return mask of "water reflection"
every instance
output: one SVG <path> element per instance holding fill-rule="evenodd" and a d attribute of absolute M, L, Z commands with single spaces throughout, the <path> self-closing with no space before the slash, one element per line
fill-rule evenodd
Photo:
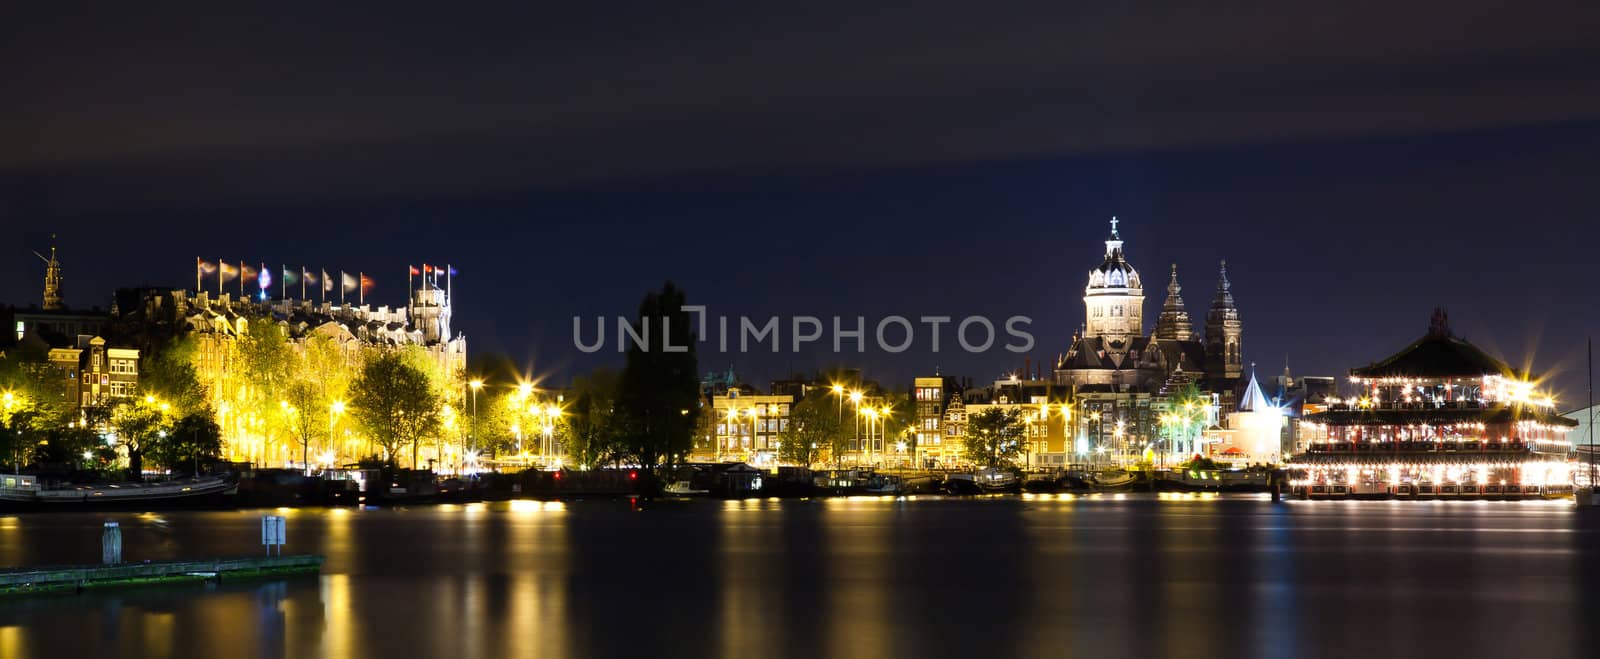
<path fill-rule="evenodd" d="M 329 561 L 322 577 L 0 600 L 0 656 L 483 657 L 760 657 L 1209 656 L 1226 657 L 1443 655 L 1448 656 L 1582 656 L 1597 643 L 1595 542 L 1600 514 L 1549 504 L 1288 503 L 1209 497 L 1092 496 L 962 500 L 894 498 L 724 502 L 538 502 L 385 510 L 298 510 L 290 520 L 291 551 L 324 553 Z M 136 558 L 257 553 L 259 511 L 0 517 L 0 557 L 56 562 L 94 560 L 101 521 L 122 520 L 129 553 Z"/>

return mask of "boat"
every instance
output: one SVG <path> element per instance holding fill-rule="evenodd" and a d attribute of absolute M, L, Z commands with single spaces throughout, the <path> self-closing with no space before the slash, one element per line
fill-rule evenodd
<path fill-rule="evenodd" d="M 1014 472 L 995 469 L 984 469 L 967 473 L 954 473 L 946 475 L 943 489 L 947 494 L 958 495 L 999 494 L 1004 493 L 1013 494 L 1021 492 L 1022 482 Z"/>
<path fill-rule="evenodd" d="M 663 471 L 662 477 L 664 482 L 663 494 L 670 496 L 706 496 L 710 494 L 710 488 L 713 479 L 712 472 L 708 469 L 702 469 L 692 465 L 686 465 Z"/>
<path fill-rule="evenodd" d="M 1132 473 L 1121 470 L 1112 470 L 1095 473 L 1087 482 L 1094 491 L 1125 491 L 1131 489 L 1136 481 L 1136 477 Z"/>
<path fill-rule="evenodd" d="M 221 506 L 226 496 L 236 488 L 236 484 L 219 477 L 188 478 L 157 482 L 78 485 L 50 488 L 43 487 L 35 476 L 10 474 L 0 476 L 0 510 L 15 511 L 89 510 L 118 509 L 144 509 Z"/>
<path fill-rule="evenodd" d="M 905 486 L 903 479 L 899 475 L 873 474 L 867 481 L 864 493 L 877 495 L 905 493 Z"/>

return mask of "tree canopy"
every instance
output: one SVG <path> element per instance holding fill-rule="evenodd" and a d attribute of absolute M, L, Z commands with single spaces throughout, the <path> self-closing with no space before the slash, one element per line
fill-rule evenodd
<path fill-rule="evenodd" d="M 969 417 L 965 442 L 965 454 L 968 459 L 984 467 L 997 468 L 1012 465 L 1021 454 L 1024 429 L 1021 409 L 992 407 Z"/>
<path fill-rule="evenodd" d="M 835 460 L 842 452 L 848 438 L 842 429 L 839 411 L 831 394 L 824 388 L 812 392 L 792 407 L 787 427 L 780 432 L 778 453 L 780 460 L 793 464 L 808 467 L 819 461 L 825 452 L 832 452 Z"/>
<path fill-rule="evenodd" d="M 644 469 L 648 470 L 681 458 L 691 450 L 699 403 L 699 383 L 695 347 L 697 341 L 689 313 L 682 309 L 686 299 L 683 293 L 669 281 L 660 291 L 647 294 L 641 303 L 633 329 L 644 341 L 630 345 L 620 383 L 617 402 L 619 434 L 622 444 Z"/>
<path fill-rule="evenodd" d="M 441 419 L 441 403 L 426 374 L 397 352 L 387 352 L 369 360 L 351 389 L 350 414 L 374 442 L 384 449 L 386 457 L 391 464 L 397 463 L 398 450 L 408 442 L 412 449 L 412 467 L 416 467 L 418 444 L 425 437 L 438 431 Z"/>

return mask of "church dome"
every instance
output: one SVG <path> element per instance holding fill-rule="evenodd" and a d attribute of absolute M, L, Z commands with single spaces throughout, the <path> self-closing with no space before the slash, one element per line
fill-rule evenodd
<path fill-rule="evenodd" d="M 1093 294 L 1103 291 L 1111 291 L 1120 292 L 1126 289 L 1143 289 L 1139 273 L 1125 258 L 1122 248 L 1123 243 L 1117 229 L 1118 222 L 1114 217 L 1111 222 L 1112 228 L 1110 238 L 1105 241 L 1106 247 L 1105 258 L 1101 265 L 1090 271 L 1086 294 Z"/>

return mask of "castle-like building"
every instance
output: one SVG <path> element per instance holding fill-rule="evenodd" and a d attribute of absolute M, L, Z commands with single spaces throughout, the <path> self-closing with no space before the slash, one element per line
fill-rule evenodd
<path fill-rule="evenodd" d="M 1166 298 L 1152 334 L 1145 334 L 1143 321 L 1144 291 L 1140 274 L 1127 260 L 1114 218 L 1103 262 L 1089 273 L 1084 295 L 1086 319 L 1082 333 L 1074 337 L 1067 351 L 1058 358 L 1055 372 L 1057 383 L 1085 390 L 1100 388 L 1110 391 L 1158 391 L 1175 378 L 1196 382 L 1209 391 L 1232 391 L 1242 374 L 1241 346 L 1242 324 L 1227 277 L 1226 262 L 1222 262 L 1216 292 L 1207 315 L 1203 337 L 1196 336 L 1181 294 L 1176 263 L 1172 267 Z"/>
<path fill-rule="evenodd" d="M 1120 443 L 1124 437 L 1140 440 L 1155 436 L 1163 399 L 1192 384 L 1211 396 L 1216 410 L 1233 410 L 1242 372 L 1242 322 L 1232 294 L 1225 261 L 1221 264 L 1216 291 L 1205 319 L 1204 334 L 1197 337 L 1182 297 L 1176 263 L 1172 266 L 1167 295 L 1152 332 L 1146 335 L 1144 320 L 1144 288 L 1140 273 L 1127 259 L 1116 221 L 1113 217 L 1102 264 L 1089 271 L 1083 298 L 1086 314 L 1082 332 L 1073 337 L 1066 351 L 1058 356 L 1054 371 L 1054 384 L 1069 388 L 1073 399 L 1082 401 L 1086 415 L 1094 414 L 1097 421 L 1080 434 L 1078 453 L 1111 443 L 1113 432 Z M 1194 446 L 1182 446 L 1175 449 L 1190 451 Z"/>

